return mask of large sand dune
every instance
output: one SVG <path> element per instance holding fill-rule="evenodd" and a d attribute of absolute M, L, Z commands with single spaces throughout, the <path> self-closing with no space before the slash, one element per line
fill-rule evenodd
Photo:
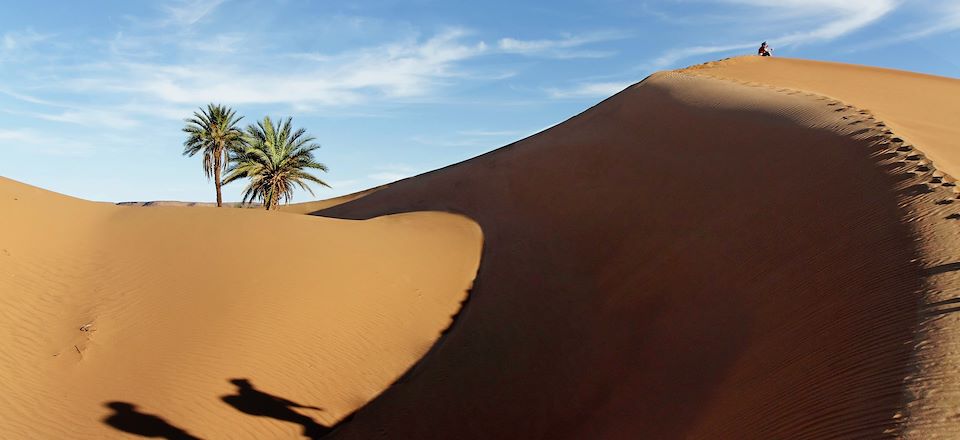
<path fill-rule="evenodd" d="M 745 57 L 655 75 L 554 128 L 472 160 L 352 196 L 286 207 L 288 213 L 180 207 L 117 207 L 72 199 L 0 179 L 0 262 L 0 374 L 7 388 L 0 396 L 0 438 L 102 438 L 137 433 L 170 438 L 289 438 L 303 435 L 341 439 L 508 438 L 528 439 L 749 438 L 954 438 L 960 435 L 960 380 L 958 373 L 960 211 L 952 176 L 959 173 L 960 81 L 881 69 L 774 58 Z M 474 280 L 470 297 L 445 335 L 438 339 Z"/>
<path fill-rule="evenodd" d="M 408 380 L 386 391 L 334 434 L 334 438 L 661 438 L 800 439 L 958 436 L 957 318 L 954 313 L 959 209 L 950 177 L 956 152 L 960 81 L 899 72 L 823 63 L 749 57 L 655 75 L 555 128 L 475 159 L 397 183 L 361 199 L 321 211 L 319 215 L 358 219 L 419 209 L 459 212 L 479 222 L 486 236 L 481 267 L 471 299 L 447 337 L 414 369 Z M 923 155 L 946 159 L 940 172 Z"/>

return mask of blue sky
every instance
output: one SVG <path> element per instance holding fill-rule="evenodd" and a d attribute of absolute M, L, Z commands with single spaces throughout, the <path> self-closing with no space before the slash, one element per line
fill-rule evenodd
<path fill-rule="evenodd" d="M 378 0 L 349 2 L 297 0 L 225 0 L 48 2 L 43 0 L 4 4 L 0 27 L 0 175 L 70 195 L 96 200 L 214 200 L 213 188 L 203 174 L 199 158 L 181 157 L 183 118 L 210 101 L 231 105 L 250 122 L 267 114 L 275 118 L 289 116 L 322 144 L 317 157 L 331 168 L 323 177 L 334 189 L 316 188 L 316 199 L 345 194 L 468 159 L 561 122 L 653 72 L 754 51 L 760 40 L 771 41 L 777 55 L 865 64 L 960 77 L 960 2 L 953 0 L 701 0 L 481 1 Z M 238 200 L 242 185 L 238 182 L 224 187 L 225 200 Z M 294 202 L 314 198 L 300 191 Z"/>

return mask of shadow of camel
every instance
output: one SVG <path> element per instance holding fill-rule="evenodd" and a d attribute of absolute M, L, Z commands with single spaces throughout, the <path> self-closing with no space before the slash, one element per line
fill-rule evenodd
<path fill-rule="evenodd" d="M 135 405 L 126 402 L 112 401 L 104 405 L 115 412 L 104 418 L 103 422 L 118 430 L 151 438 L 162 438 L 170 440 L 201 440 L 186 431 L 170 424 L 163 419 L 157 416 L 140 412 Z"/>
<path fill-rule="evenodd" d="M 303 405 L 262 391 L 255 388 L 248 379 L 230 379 L 230 382 L 238 388 L 235 395 L 222 396 L 221 400 L 242 412 L 250 415 L 273 418 L 279 420 L 295 423 L 303 426 L 303 436 L 312 439 L 319 439 L 330 432 L 331 428 L 317 423 L 311 418 L 293 410 L 295 408 L 322 410 L 321 408 Z"/>

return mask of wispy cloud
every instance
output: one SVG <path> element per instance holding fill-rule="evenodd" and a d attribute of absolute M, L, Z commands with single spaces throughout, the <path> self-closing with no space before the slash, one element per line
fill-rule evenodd
<path fill-rule="evenodd" d="M 889 37 L 876 39 L 855 45 L 851 48 L 852 52 L 865 49 L 881 47 L 902 42 L 911 41 L 949 32 L 960 30 L 960 3 L 953 1 L 942 2 L 933 0 L 917 4 L 925 10 L 932 12 L 930 18 L 923 20 L 899 24 L 895 31 L 890 33 Z"/>
<path fill-rule="evenodd" d="M 53 156 L 83 156 L 92 152 L 94 148 L 91 144 L 64 138 L 34 129 L 0 129 L 0 149 L 13 149 Z"/>
<path fill-rule="evenodd" d="M 0 89 L 0 94 L 6 95 L 18 100 L 34 104 L 38 104 L 42 105 L 62 107 L 62 105 L 48 100 L 46 100 L 29 95 L 15 92 L 3 89 Z"/>
<path fill-rule="evenodd" d="M 492 147 L 491 142 L 489 138 L 471 137 L 451 135 L 418 135 L 410 138 L 411 141 L 423 145 L 452 148 L 485 147 Z"/>
<path fill-rule="evenodd" d="M 737 44 L 714 46 L 698 46 L 676 49 L 667 52 L 653 60 L 652 64 L 653 68 L 658 69 L 671 65 L 680 60 L 695 56 L 735 51 L 740 51 L 751 48 L 758 45 L 754 43 Z"/>
<path fill-rule="evenodd" d="M 231 34 L 217 34 L 201 39 L 184 39 L 181 46 L 188 50 L 198 51 L 208 53 L 231 54 L 237 53 L 241 49 L 245 39 L 242 35 L 230 33 Z"/>
<path fill-rule="evenodd" d="M 26 59 L 36 58 L 35 51 L 38 45 L 51 39 L 56 35 L 47 33 L 39 33 L 29 28 L 18 31 L 6 31 L 0 38 L 0 62 L 7 63 L 19 63 Z"/>
<path fill-rule="evenodd" d="M 27 49 L 37 43 L 50 39 L 54 34 L 44 34 L 38 33 L 31 29 L 27 29 L 19 32 L 9 31 L 4 33 L 2 39 L 2 43 L 0 46 L 3 50 L 8 52 L 16 50 L 22 50 Z"/>
<path fill-rule="evenodd" d="M 483 54 L 488 49 L 483 42 L 463 42 L 467 32 L 461 29 L 450 29 L 425 40 L 409 40 L 356 50 L 314 60 L 303 60 L 280 68 L 256 69 L 239 62 L 229 63 L 158 64 L 126 61 L 106 64 L 86 75 L 71 78 L 62 85 L 75 92 L 90 93 L 103 92 L 132 95 L 143 95 L 168 103 L 193 104 L 214 101 L 236 104 L 251 103 L 273 103 L 334 105 L 357 104 L 373 98 L 414 98 L 428 95 L 445 84 L 444 80 L 463 75 L 455 69 L 458 62 Z"/>
<path fill-rule="evenodd" d="M 70 110 L 53 113 L 48 113 L 24 112 L 23 114 L 45 120 L 50 121 L 82 125 L 91 127 L 99 125 L 104 126 L 108 126 L 112 129 L 126 129 L 135 127 L 140 125 L 140 121 L 118 112 L 89 109 L 82 110 Z"/>
<path fill-rule="evenodd" d="M 214 10 L 226 0 L 179 0 L 163 7 L 163 9 L 166 13 L 166 18 L 162 23 L 171 25 L 186 26 L 193 25 L 214 11 Z"/>
<path fill-rule="evenodd" d="M 423 171 L 413 166 L 402 164 L 389 164 L 376 167 L 374 171 L 365 176 L 376 185 L 392 182 L 410 177 L 421 173 Z"/>
<path fill-rule="evenodd" d="M 764 0 L 717 0 L 714 2 L 746 7 L 749 11 L 749 21 L 756 23 L 780 23 L 797 29 L 792 31 L 788 30 L 780 35 L 766 38 L 774 47 L 821 43 L 834 40 L 843 37 L 873 24 L 896 9 L 900 3 L 896 0 L 782 0 L 774 3 Z M 759 44 L 754 41 L 740 41 L 735 43 L 703 45 L 672 49 L 652 61 L 650 67 L 656 69 L 667 67 L 679 61 L 693 56 L 741 51 L 755 47 Z M 756 35 L 749 35 L 750 40 L 756 40 Z"/>
<path fill-rule="evenodd" d="M 572 98 L 604 98 L 616 94 L 633 84 L 629 82 L 596 82 L 594 83 L 582 83 L 570 88 L 563 89 L 555 88 L 547 89 L 548 95 L 553 98 L 561 99 Z"/>
<path fill-rule="evenodd" d="M 772 8 L 774 13 L 784 9 L 795 14 L 826 18 L 824 23 L 809 30 L 798 31 L 777 37 L 771 40 L 774 44 L 791 45 L 834 40 L 870 25 L 894 10 L 898 5 L 897 0 L 782 0 L 776 3 L 765 2 L 760 0 L 730 0 L 740 3 L 746 3 L 752 7 L 767 7 Z"/>
<path fill-rule="evenodd" d="M 128 129 L 138 127 L 142 121 L 137 116 L 148 116 L 180 120 L 191 111 L 189 107 L 180 107 L 165 105 L 144 105 L 133 103 L 119 104 L 106 107 L 101 107 L 94 105 L 79 105 L 53 101 L 21 93 L 0 89 L 0 94 L 8 96 L 22 102 L 33 104 L 48 108 L 43 110 L 22 110 L 11 108 L 1 110 L 6 113 L 30 117 L 42 120 L 75 124 L 87 126 L 108 126 L 112 129 Z"/>
<path fill-rule="evenodd" d="M 529 130 L 464 130 L 462 131 L 458 131 L 457 134 L 465 136 L 492 137 L 511 137 L 524 135 L 529 133 Z"/>
<path fill-rule="evenodd" d="M 497 48 L 503 53 L 564 59 L 575 58 L 603 58 L 615 55 L 617 51 L 605 50 L 590 50 L 578 49 L 583 46 L 603 42 L 628 38 L 629 33 L 608 31 L 582 35 L 567 35 L 559 39 L 547 39 L 525 40 L 510 38 L 503 38 L 498 41 Z"/>

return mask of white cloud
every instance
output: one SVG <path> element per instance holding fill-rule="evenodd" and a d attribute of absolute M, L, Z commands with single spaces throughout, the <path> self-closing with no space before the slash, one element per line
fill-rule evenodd
<path fill-rule="evenodd" d="M 910 41 L 950 32 L 960 30 L 960 3 L 953 1 L 946 2 L 928 1 L 915 5 L 933 13 L 930 19 L 918 22 L 907 23 L 906 26 L 900 26 L 894 31 L 889 33 L 891 37 L 876 39 L 854 46 L 850 51 L 881 47 L 901 42 Z"/>
<path fill-rule="evenodd" d="M 4 94 L 21 101 L 28 102 L 28 103 L 44 105 L 62 107 L 62 105 L 46 100 L 38 98 L 33 96 L 2 89 L 0 89 L 0 94 Z"/>
<path fill-rule="evenodd" d="M 9 141 L 26 142 L 30 142 L 35 138 L 35 134 L 27 130 L 17 129 L 0 129 L 0 141 Z"/>
<path fill-rule="evenodd" d="M 36 43 L 49 39 L 53 35 L 47 34 L 40 34 L 30 29 L 18 33 L 12 32 L 6 32 L 3 37 L 3 48 L 6 50 L 25 49 Z"/>
<path fill-rule="evenodd" d="M 420 169 L 404 164 L 390 164 L 376 167 L 374 172 L 367 174 L 367 178 L 377 185 L 385 183 L 388 183 L 407 178 L 421 173 Z"/>
<path fill-rule="evenodd" d="M 798 29 L 765 39 L 775 48 L 779 46 L 789 46 L 830 41 L 840 38 L 873 24 L 896 9 L 900 0 L 782 0 L 775 2 L 764 0 L 716 0 L 716 2 L 743 6 L 749 8 L 749 20 L 758 23 L 776 23 L 780 27 Z M 653 60 L 650 67 L 660 69 L 692 56 L 738 51 L 755 48 L 759 42 L 704 45 L 673 49 Z"/>
<path fill-rule="evenodd" d="M 483 54 L 488 49 L 483 42 L 467 43 L 462 41 L 468 33 L 459 29 L 450 29 L 423 41 L 415 39 L 352 51 L 312 61 L 306 60 L 265 70 L 256 70 L 240 62 L 207 64 L 165 64 L 124 62 L 107 64 L 96 69 L 95 73 L 65 81 L 64 86 L 76 92 L 89 93 L 107 92 L 134 95 L 146 94 L 151 98 L 170 103 L 193 104 L 216 101 L 234 104 L 257 103 L 319 104 L 324 105 L 356 104 L 372 98 L 413 98 L 426 96 L 443 85 L 446 79 L 464 75 L 455 69 L 458 62 Z"/>
<path fill-rule="evenodd" d="M 93 146 L 88 143 L 71 140 L 33 129 L 0 129 L 0 149 L 8 149 L 15 148 L 45 155 L 62 156 L 78 156 L 85 155 L 93 151 Z"/>
<path fill-rule="evenodd" d="M 17 32 L 9 31 L 4 33 L 2 39 L 0 39 L 0 54 L 26 50 L 41 42 L 45 41 L 53 37 L 53 34 L 41 34 L 29 28 L 25 30 Z"/>
<path fill-rule="evenodd" d="M 672 50 L 655 59 L 652 64 L 654 69 L 658 69 L 673 64 L 678 61 L 684 59 L 694 56 L 749 49 L 760 45 L 753 43 L 746 43 L 742 44 L 737 44 L 717 46 L 697 46 Z"/>
<path fill-rule="evenodd" d="M 616 55 L 615 51 L 591 51 L 575 49 L 583 46 L 596 43 L 627 38 L 628 34 L 620 32 L 599 32 L 580 36 L 570 35 L 560 39 L 521 40 L 512 38 L 503 38 L 498 41 L 497 48 L 504 53 L 565 59 L 570 58 L 601 58 Z"/>
<path fill-rule="evenodd" d="M 111 129 L 126 129 L 133 128 L 139 125 L 140 121 L 129 117 L 121 112 L 100 110 L 87 108 L 79 110 L 69 110 L 57 113 L 23 113 L 26 115 L 49 121 L 71 123 L 90 127 L 101 126 Z"/>
<path fill-rule="evenodd" d="M 15 114 L 49 121 L 70 123 L 92 127 L 107 126 L 113 129 L 128 129 L 137 127 L 141 125 L 141 121 L 132 115 L 139 115 L 156 116 L 168 119 L 181 120 L 192 112 L 191 108 L 183 106 L 179 107 L 159 104 L 153 105 L 146 105 L 131 103 L 114 105 L 109 107 L 101 107 L 85 105 L 76 105 L 42 99 L 29 95 L 0 89 L 0 93 L 23 102 L 62 110 L 51 112 L 18 110 L 6 108 L 1 111 L 11 114 Z"/>
<path fill-rule="evenodd" d="M 219 34 L 200 39 L 184 39 L 181 44 L 185 49 L 209 53 L 232 54 L 237 52 L 245 41 L 244 36 L 237 34 Z"/>
<path fill-rule="evenodd" d="M 547 89 L 549 96 L 553 98 L 606 98 L 619 92 L 633 84 L 629 82 L 598 82 L 596 83 L 583 83 L 568 89 Z"/>
<path fill-rule="evenodd" d="M 458 131 L 457 134 L 465 136 L 494 137 L 509 137 L 520 136 L 529 133 L 529 131 L 521 130 L 466 130 L 462 131 Z"/>
<path fill-rule="evenodd" d="M 180 0 L 171 5 L 165 5 L 163 9 L 167 13 L 167 18 L 163 24 L 171 24 L 181 26 L 189 26 L 196 23 L 215 10 L 215 9 L 226 0 Z"/>
<path fill-rule="evenodd" d="M 847 35 L 871 24 L 893 11 L 898 5 L 896 0 L 781 0 L 776 3 L 764 2 L 760 0 L 731 0 L 740 3 L 746 3 L 754 7 L 761 7 L 768 5 L 774 12 L 785 9 L 789 12 L 828 19 L 825 23 L 810 30 L 800 31 L 781 36 L 770 40 L 772 44 L 789 45 L 817 42 L 828 41 Z"/>
<path fill-rule="evenodd" d="M 481 147 L 491 147 L 489 138 L 466 137 L 462 136 L 444 135 L 437 136 L 431 135 L 418 135 L 409 139 L 419 144 L 423 145 L 454 148 Z"/>

